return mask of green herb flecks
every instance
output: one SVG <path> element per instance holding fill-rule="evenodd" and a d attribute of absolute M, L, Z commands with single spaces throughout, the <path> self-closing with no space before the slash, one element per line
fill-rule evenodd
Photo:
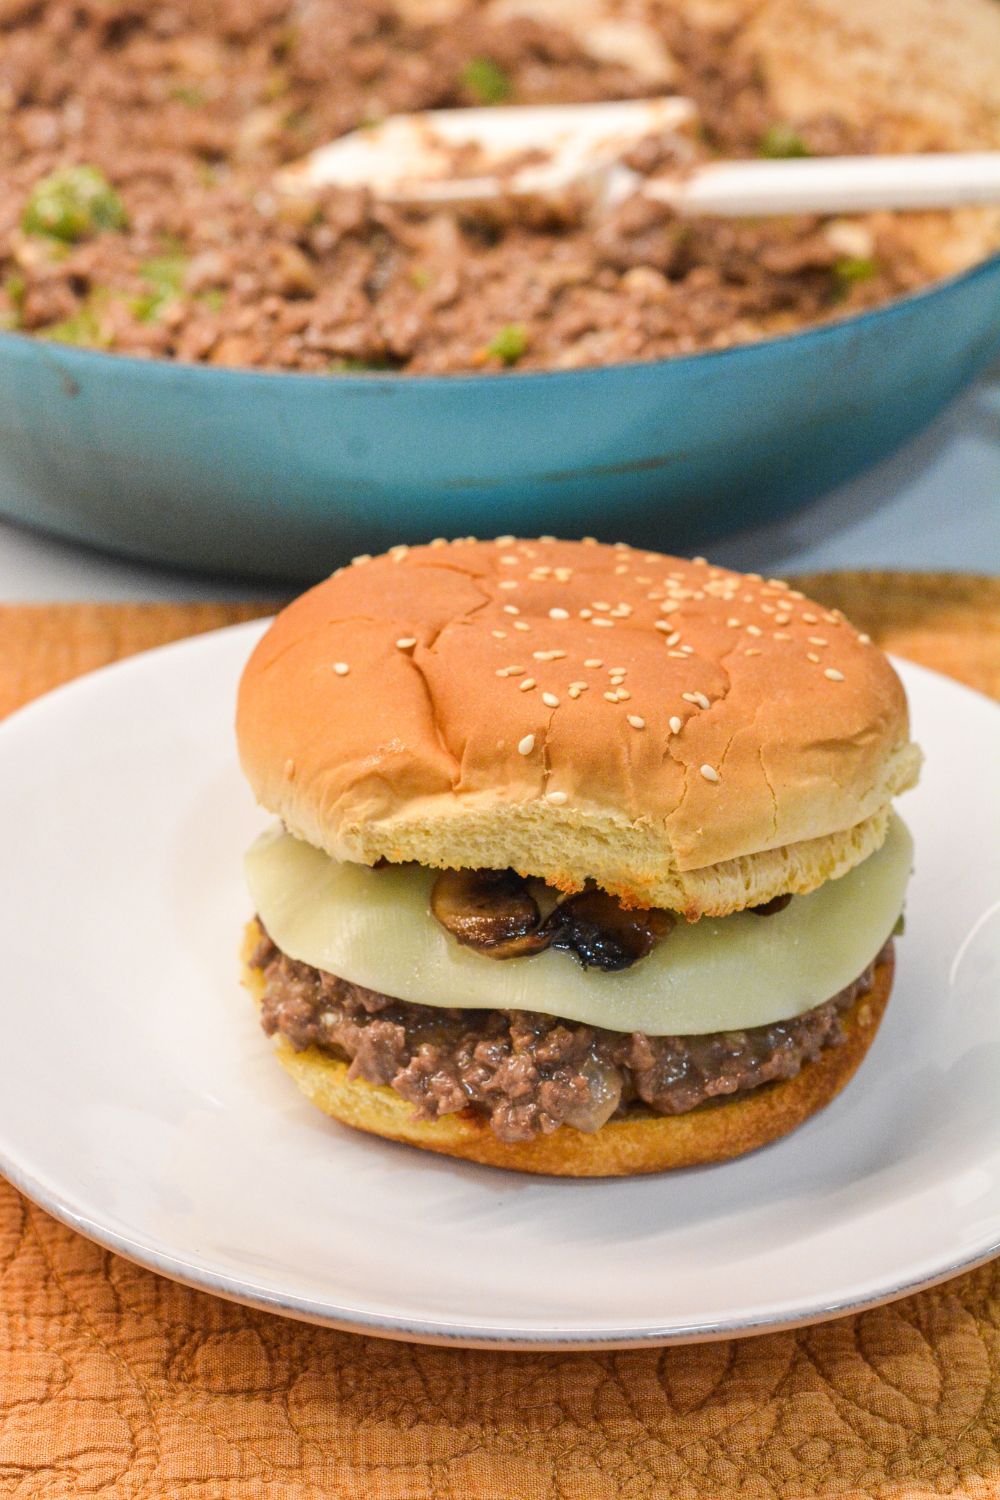
<path fill-rule="evenodd" d="M 777 159 L 810 157 L 812 153 L 806 141 L 794 128 L 786 124 L 774 124 L 764 131 L 758 143 L 759 154 L 764 157 Z"/>
<path fill-rule="evenodd" d="M 833 267 L 833 272 L 838 281 L 847 285 L 870 280 L 879 273 L 879 265 L 877 260 L 871 257 L 843 257 L 836 262 Z"/>
<path fill-rule="evenodd" d="M 503 103 L 512 95 L 512 81 L 504 69 L 488 56 L 471 59 L 464 67 L 461 74 L 461 82 L 464 89 L 480 105 L 493 105 Z"/>
<path fill-rule="evenodd" d="M 107 347 L 110 340 L 101 325 L 94 307 L 84 303 L 77 312 L 66 319 L 37 330 L 36 337 L 50 341 L 87 348 L 100 348 Z"/>
<path fill-rule="evenodd" d="M 510 324 L 503 326 L 485 348 L 488 356 L 499 360 L 507 366 L 515 365 L 527 351 L 529 341 L 527 331 L 522 324 Z"/>
<path fill-rule="evenodd" d="M 21 225 L 26 234 L 44 236 L 66 244 L 72 244 L 104 231 L 123 230 L 129 223 L 122 200 L 98 169 L 92 166 L 80 165 L 57 170 L 38 182 L 31 193 L 22 216 Z"/>
<path fill-rule="evenodd" d="M 365 360 L 347 357 L 332 361 L 328 367 L 329 373 L 338 374 L 367 374 L 384 373 L 398 368 L 398 364 L 387 356 L 382 356 Z"/>
<path fill-rule="evenodd" d="M 131 306 L 136 317 L 145 322 L 155 321 L 162 313 L 165 307 L 182 294 L 184 277 L 188 257 L 174 253 L 167 253 L 144 262 L 140 268 L 141 274 L 149 289 L 141 295 L 133 299 Z"/>
<path fill-rule="evenodd" d="M 26 293 L 26 280 L 19 272 L 11 272 L 2 283 L 2 288 L 8 307 L 0 312 L 0 329 L 7 331 L 16 330 L 21 325 L 24 300 Z"/>
<path fill-rule="evenodd" d="M 199 108 L 206 103 L 206 95 L 203 89 L 195 85 L 176 85 L 169 90 L 169 99 L 182 103 L 192 108 Z"/>

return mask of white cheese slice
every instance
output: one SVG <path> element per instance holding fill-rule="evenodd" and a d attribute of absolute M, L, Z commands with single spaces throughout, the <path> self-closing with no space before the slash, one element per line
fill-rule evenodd
<path fill-rule="evenodd" d="M 276 945 L 288 956 L 395 998 L 434 1006 L 537 1011 L 624 1032 L 683 1035 L 755 1027 L 798 1015 L 838 993 L 864 970 L 889 936 L 901 912 L 912 861 L 912 840 L 903 822 L 893 814 L 883 848 L 842 877 L 792 901 L 784 910 L 764 918 L 746 912 L 690 924 L 681 920 L 647 957 L 618 974 L 583 969 L 572 955 L 558 950 L 499 962 L 459 945 L 430 914 L 429 899 L 436 872 L 412 865 L 377 869 L 336 860 L 279 829 L 263 835 L 246 855 L 246 870 L 254 906 Z"/>

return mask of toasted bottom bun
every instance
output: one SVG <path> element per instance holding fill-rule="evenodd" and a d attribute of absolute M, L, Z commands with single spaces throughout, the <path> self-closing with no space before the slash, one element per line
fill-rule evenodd
<path fill-rule="evenodd" d="M 348 1077 L 348 1064 L 311 1048 L 298 1052 L 281 1036 L 273 1038 L 277 1056 L 303 1093 L 324 1112 L 340 1122 L 363 1131 L 431 1151 L 492 1166 L 536 1174 L 573 1177 L 627 1176 L 715 1163 L 741 1156 L 790 1132 L 830 1102 L 851 1079 L 875 1037 L 891 991 L 894 965 L 891 957 L 876 967 L 873 988 L 843 1015 L 844 1040 L 841 1046 L 829 1047 L 791 1079 L 772 1083 L 673 1117 L 640 1112 L 608 1123 L 592 1134 L 565 1126 L 529 1142 L 505 1143 L 497 1139 L 487 1121 L 469 1111 L 429 1120 L 415 1119 L 412 1106 L 391 1088 Z M 263 995 L 264 977 L 247 963 L 261 934 L 256 921 L 248 925 L 244 950 L 244 983 L 259 1006 Z"/>

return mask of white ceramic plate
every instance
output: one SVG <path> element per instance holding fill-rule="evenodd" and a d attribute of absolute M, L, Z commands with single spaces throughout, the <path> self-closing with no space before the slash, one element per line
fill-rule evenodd
<path fill-rule="evenodd" d="M 264 822 L 238 772 L 231 728 L 236 677 L 261 627 L 254 624 L 166 648 L 90 676 L 37 702 L 0 729 L 0 782 L 5 790 L 0 862 L 3 1038 L 0 1168 L 26 1195 L 97 1241 L 167 1275 L 232 1298 L 335 1326 L 425 1341 L 491 1346 L 624 1346 L 729 1335 L 804 1322 L 889 1299 L 981 1261 L 1000 1251 L 1000 712 L 990 702 L 938 676 L 901 663 L 927 765 L 919 790 L 904 800 L 918 850 L 893 998 L 875 1046 L 848 1091 L 796 1134 L 736 1164 L 630 1181 L 559 1182 L 472 1167 L 349 1132 L 310 1108 L 275 1062 L 237 979 L 237 945 L 248 910 L 240 866 L 243 849 Z"/>

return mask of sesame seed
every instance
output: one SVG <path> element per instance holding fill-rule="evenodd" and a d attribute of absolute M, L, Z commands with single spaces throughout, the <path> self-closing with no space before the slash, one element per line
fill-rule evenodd
<path fill-rule="evenodd" d="M 609 611 L 611 607 L 610 603 L 606 601 L 592 601 L 593 609 L 598 611 L 605 612 Z"/>
<path fill-rule="evenodd" d="M 753 636 L 758 637 L 762 635 L 762 630 L 758 627 L 751 624 L 746 627 L 747 633 Z"/>
<path fill-rule="evenodd" d="M 687 660 L 686 654 L 682 651 L 670 650 L 666 653 L 671 657 L 682 660 Z"/>
<path fill-rule="evenodd" d="M 683 727 L 683 720 L 678 716 L 671 716 L 668 722 L 672 733 L 676 734 L 680 733 Z"/>
<path fill-rule="evenodd" d="M 832 624 L 839 625 L 841 617 L 835 612 L 830 613 L 826 613 L 823 615 L 823 619 Z"/>
<path fill-rule="evenodd" d="M 570 690 L 576 690 L 580 692 L 588 690 L 589 684 L 584 681 L 575 681 L 570 684 Z"/>
<path fill-rule="evenodd" d="M 628 690 L 619 687 L 616 692 L 616 695 L 619 701 L 627 701 L 632 696 Z"/>
<path fill-rule="evenodd" d="M 577 686 L 571 686 L 568 690 L 568 694 L 571 700 L 575 700 L 578 699 L 581 693 L 581 689 Z"/>
<path fill-rule="evenodd" d="M 568 582 L 573 574 L 573 569 L 569 567 L 556 567 L 554 570 L 554 576 L 558 582 Z"/>
<path fill-rule="evenodd" d="M 559 607 L 554 607 L 549 610 L 549 617 L 554 620 L 565 620 L 569 619 L 569 612 L 563 608 Z"/>
<path fill-rule="evenodd" d="M 500 677 L 520 676 L 524 674 L 525 668 L 519 665 L 511 665 L 497 670 L 496 675 Z"/>
<path fill-rule="evenodd" d="M 514 629 L 521 632 L 529 632 L 531 627 L 528 623 L 521 620 L 515 620 L 513 626 Z"/>
<path fill-rule="evenodd" d="M 667 637 L 666 644 L 669 647 L 677 645 L 681 637 L 681 631 L 674 631 Z"/>
<path fill-rule="evenodd" d="M 787 582 L 780 579 L 772 578 L 768 580 L 768 584 L 772 589 L 787 590 L 788 586 Z"/>
<path fill-rule="evenodd" d="M 818 622 L 818 617 L 812 613 L 803 613 L 801 617 L 804 622 L 808 624 L 814 624 Z"/>
<path fill-rule="evenodd" d="M 838 670 L 833 668 L 826 668 L 823 675 L 830 681 L 841 682 L 845 680 L 844 674 Z"/>
<path fill-rule="evenodd" d="M 401 637 L 396 640 L 396 647 L 402 650 L 408 650 L 412 648 L 416 645 L 416 638 L 411 637 Z"/>
<path fill-rule="evenodd" d="M 616 618 L 628 618 L 633 612 L 632 607 L 624 603 L 620 603 L 609 613 Z"/>
<path fill-rule="evenodd" d="M 780 631 L 775 631 L 773 637 L 775 640 L 784 642 L 789 641 L 792 639 L 791 635 L 786 632 Z"/>
<path fill-rule="evenodd" d="M 814 652 L 806 653 L 806 659 L 818 665 L 821 659 L 819 655 Z"/>
<path fill-rule="evenodd" d="M 514 555 L 504 555 L 499 559 L 501 564 L 510 566 L 518 564 L 519 558 Z"/>
<path fill-rule="evenodd" d="M 517 748 L 519 755 L 526 756 L 532 753 L 535 743 L 535 736 L 532 734 L 528 734 L 519 741 Z"/>
<path fill-rule="evenodd" d="M 503 640 L 507 638 L 507 632 L 499 630 L 492 630 L 491 635 L 496 639 Z"/>
<path fill-rule="evenodd" d="M 429 544 L 431 548 L 438 548 L 447 545 L 447 539 L 443 537 L 434 537 Z"/>
<path fill-rule="evenodd" d="M 871 643 L 871 638 L 868 634 L 862 633 L 857 636 L 857 639 L 860 644 L 866 645 Z"/>
<path fill-rule="evenodd" d="M 769 615 L 773 615 L 775 612 L 775 606 L 767 603 L 761 602 L 760 607 L 761 611 Z"/>
<path fill-rule="evenodd" d="M 503 605 L 503 611 L 512 616 L 516 616 L 520 614 L 520 609 L 516 606 L 512 604 Z"/>
<path fill-rule="evenodd" d="M 540 535 L 538 539 L 541 543 L 554 543 L 556 540 L 555 536 L 551 535 Z"/>
<path fill-rule="evenodd" d="M 777 613 L 774 618 L 777 625 L 785 625 L 789 623 L 792 617 L 787 613 Z"/>
<path fill-rule="evenodd" d="M 568 799 L 568 795 L 566 792 L 557 790 L 546 793 L 546 800 L 553 804 L 558 805 L 565 804 Z"/>
<path fill-rule="evenodd" d="M 350 669 L 348 664 L 344 662 L 337 662 L 333 664 L 333 669 L 336 675 L 341 676 L 346 676 L 349 672 Z"/>
<path fill-rule="evenodd" d="M 682 644 L 679 648 L 680 653 L 683 655 L 689 655 L 694 654 L 694 647 L 688 644 Z"/>
<path fill-rule="evenodd" d="M 591 535 L 586 535 L 581 538 L 582 544 L 593 545 L 597 545 L 597 538 Z"/>
<path fill-rule="evenodd" d="M 639 585 L 646 586 L 652 584 L 652 578 L 644 575 L 637 575 L 635 580 Z"/>
<path fill-rule="evenodd" d="M 543 692 L 542 697 L 542 701 L 546 706 L 554 709 L 559 706 L 560 699 L 554 694 L 550 692 Z"/>
<path fill-rule="evenodd" d="M 762 653 L 760 649 L 756 648 L 749 648 L 742 654 L 747 657 L 753 657 L 760 656 Z"/>
<path fill-rule="evenodd" d="M 352 558 L 352 565 L 357 566 L 365 564 L 372 560 L 372 554 L 360 554 Z"/>
<path fill-rule="evenodd" d="M 618 703 L 618 692 L 606 691 L 602 695 L 606 701 L 613 703 Z"/>
<path fill-rule="evenodd" d="M 645 720 L 641 717 L 635 714 L 631 714 L 627 716 L 628 723 L 636 730 L 641 730 L 645 728 Z"/>
<path fill-rule="evenodd" d="M 600 618 L 596 618 L 592 621 L 595 626 L 607 628 L 613 628 L 614 624 L 614 621 L 610 619 Z"/>
<path fill-rule="evenodd" d="M 828 643 L 826 638 L 810 636 L 808 639 L 809 643 L 815 645 L 825 647 Z"/>
<path fill-rule="evenodd" d="M 727 619 L 726 624 L 728 628 L 739 628 L 741 625 L 741 621 L 735 617 L 731 617 Z"/>
<path fill-rule="evenodd" d="M 698 705 L 700 707 L 705 710 L 709 709 L 711 705 L 707 696 L 699 692 L 694 694 L 694 700 Z"/>
<path fill-rule="evenodd" d="M 553 649 L 544 651 L 536 651 L 532 653 L 534 659 L 540 661 L 547 662 L 566 658 L 566 651 L 558 649 Z"/>
<path fill-rule="evenodd" d="M 514 589 L 518 587 L 518 581 L 511 579 L 502 579 L 499 583 L 498 587 L 502 589 L 509 590 Z"/>
<path fill-rule="evenodd" d="M 614 571 L 616 575 L 623 575 L 628 573 L 628 567 L 626 564 L 622 564 L 615 567 Z"/>
<path fill-rule="evenodd" d="M 588 620 L 592 618 L 592 610 L 584 608 L 579 611 L 579 616 L 581 619 Z"/>
<path fill-rule="evenodd" d="M 603 666 L 603 662 L 602 659 L 590 658 L 584 661 L 584 666 L 588 668 L 599 668 Z"/>
<path fill-rule="evenodd" d="M 532 690 L 536 685 L 536 679 L 527 676 L 518 685 L 521 692 Z"/>
<path fill-rule="evenodd" d="M 509 534 L 495 538 L 495 545 L 500 546 L 510 546 L 514 544 L 517 539 L 512 535 Z"/>
<path fill-rule="evenodd" d="M 707 764 L 703 764 L 700 768 L 700 773 L 704 779 L 712 783 L 718 783 L 720 779 L 718 772 L 715 768 Z"/>
<path fill-rule="evenodd" d="M 670 633 L 672 629 L 671 621 L 664 619 L 662 620 L 657 620 L 653 623 L 655 629 L 664 633 Z"/>

